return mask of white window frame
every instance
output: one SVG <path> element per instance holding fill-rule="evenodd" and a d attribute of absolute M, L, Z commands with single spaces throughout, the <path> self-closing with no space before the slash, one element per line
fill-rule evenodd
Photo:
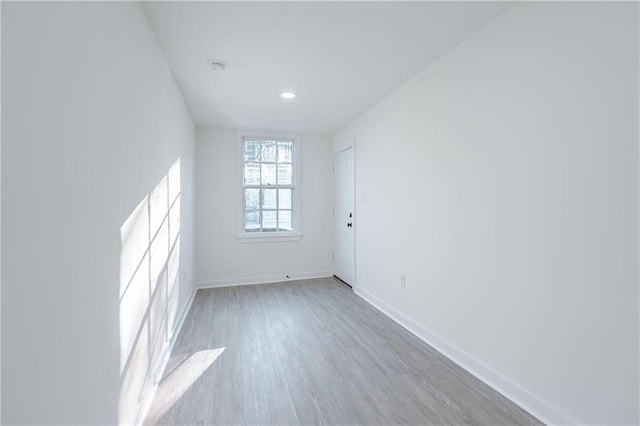
<path fill-rule="evenodd" d="M 299 134 L 268 131 L 244 130 L 238 130 L 236 136 L 237 157 L 236 162 L 236 185 L 238 197 L 237 208 L 237 240 L 242 243 L 299 241 L 302 237 L 302 197 L 301 174 L 301 138 Z M 292 231 L 256 232 L 245 232 L 245 226 L 244 209 L 245 205 L 244 182 L 243 170 L 244 166 L 244 138 L 291 141 L 293 142 L 293 193 L 292 216 Z"/>

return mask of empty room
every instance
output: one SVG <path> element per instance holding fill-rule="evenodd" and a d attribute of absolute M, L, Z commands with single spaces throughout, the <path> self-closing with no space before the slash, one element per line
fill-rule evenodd
<path fill-rule="evenodd" d="M 399 425 L 640 425 L 640 4 L 636 1 L 226 1 L 1 1 L 1 41 L 1 230 L 1 367 L 0 422 L 7 425 Z"/>

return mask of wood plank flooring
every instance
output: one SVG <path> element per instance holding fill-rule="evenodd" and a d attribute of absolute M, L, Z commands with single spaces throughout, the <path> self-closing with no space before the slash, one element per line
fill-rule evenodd
<path fill-rule="evenodd" d="M 345 285 L 332 278 L 199 290 L 186 319 L 144 424 L 200 425 L 217 424 L 341 424 L 433 424 L 516 425 L 541 424 L 538 420 L 481 382 L 388 318 L 356 295 Z"/>

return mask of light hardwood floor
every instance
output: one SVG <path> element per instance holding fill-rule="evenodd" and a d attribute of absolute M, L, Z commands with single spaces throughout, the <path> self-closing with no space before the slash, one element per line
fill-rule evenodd
<path fill-rule="evenodd" d="M 401 327 L 354 294 L 348 287 L 332 278 L 199 290 L 179 336 L 145 423 L 150 424 L 436 424 L 473 424 L 492 425 L 541 424 L 538 420 L 481 382 Z"/>

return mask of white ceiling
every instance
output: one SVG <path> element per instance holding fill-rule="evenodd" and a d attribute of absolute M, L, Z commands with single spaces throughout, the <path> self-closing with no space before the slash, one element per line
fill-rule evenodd
<path fill-rule="evenodd" d="M 432 62 L 510 7 L 511 2 L 192 2 L 142 2 L 145 12 L 181 88 L 196 123 L 200 125 L 265 129 L 330 134 L 338 130 Z M 208 62 L 213 59 L 223 60 L 228 66 L 225 71 L 210 71 Z M 284 100 L 278 95 L 285 90 L 291 90 L 299 94 L 296 100 Z"/>

